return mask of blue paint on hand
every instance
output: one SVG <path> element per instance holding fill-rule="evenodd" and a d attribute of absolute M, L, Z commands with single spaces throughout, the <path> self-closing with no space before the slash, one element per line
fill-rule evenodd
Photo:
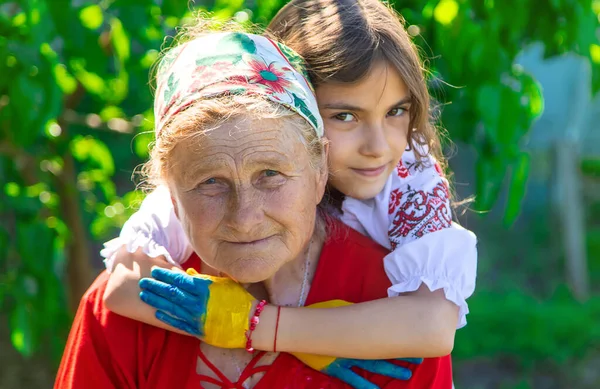
<path fill-rule="evenodd" d="M 211 280 L 191 276 L 187 274 L 160 268 L 154 268 L 151 274 L 153 278 L 143 278 L 139 283 L 141 290 L 140 299 L 157 310 L 156 317 L 163 322 L 188 333 L 194 336 L 202 336 L 206 332 L 204 328 L 210 291 Z"/>
<path fill-rule="evenodd" d="M 357 389 L 379 389 L 379 387 L 366 379 L 355 373 L 352 369 L 354 367 L 377 374 L 400 380 L 409 380 L 412 375 L 412 371 L 405 367 L 397 365 L 385 360 L 366 360 L 354 359 L 338 358 L 325 368 L 323 372 L 328 375 L 339 379 Z M 421 364 L 422 358 L 408 358 L 406 359 L 398 359 L 411 363 Z"/>

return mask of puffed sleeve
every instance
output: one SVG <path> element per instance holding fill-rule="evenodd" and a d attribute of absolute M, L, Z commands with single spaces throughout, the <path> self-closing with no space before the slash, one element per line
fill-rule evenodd
<path fill-rule="evenodd" d="M 384 258 L 384 268 L 393 285 L 388 290 L 388 296 L 396 296 L 402 293 L 416 291 L 423 282 L 432 291 L 443 289 L 446 299 L 459 306 L 459 319 L 457 329 L 466 325 L 466 316 L 469 311 L 466 299 L 472 295 L 475 289 L 477 265 L 477 240 L 474 234 L 454 222 L 450 227 L 426 235 L 409 243 L 399 246 Z"/>
<path fill-rule="evenodd" d="M 126 246 L 127 250 L 132 253 L 141 248 L 146 255 L 153 257 L 164 256 L 170 264 L 179 266 L 188 259 L 192 252 L 192 249 L 181 225 L 175 214 L 168 188 L 164 186 L 160 186 L 145 198 L 139 210 L 130 217 L 121 230 L 119 237 L 104 243 L 104 248 L 101 252 L 107 269 L 110 273 L 114 265 L 115 254 L 122 246 Z"/>

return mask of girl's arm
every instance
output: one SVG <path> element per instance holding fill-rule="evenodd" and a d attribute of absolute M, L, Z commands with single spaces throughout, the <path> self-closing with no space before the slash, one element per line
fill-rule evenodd
<path fill-rule="evenodd" d="M 384 258 L 384 268 L 393 285 L 388 290 L 389 298 L 337 308 L 313 310 L 306 308 L 282 308 L 277 336 L 278 349 L 293 352 L 300 352 L 350 358 L 377 359 L 445 356 L 452 352 L 456 328 L 463 325 L 468 308 L 465 300 L 474 292 L 477 266 L 476 237 L 472 233 L 453 223 L 449 228 L 428 234 L 411 242 L 398 247 Z M 275 324 L 269 324 L 276 309 L 268 306 L 261 318 L 261 324 L 256 330 L 256 347 L 266 350 L 272 350 Z"/>
<path fill-rule="evenodd" d="M 152 268 L 156 266 L 176 270 L 178 266 L 189 258 L 192 250 L 174 212 L 168 188 L 164 186 L 159 186 L 144 199 L 139 210 L 125 223 L 119 237 L 106 243 L 101 253 L 105 258 L 105 263 L 110 276 L 103 298 L 104 303 L 108 309 L 120 315 L 139 321 L 169 330 L 173 329 L 155 318 L 155 309 L 142 302 L 139 297 L 140 290 L 138 283 L 141 278 L 149 276 Z"/>
<path fill-rule="evenodd" d="M 376 359 L 407 358 L 412 357 L 435 357 L 448 355 L 452 351 L 458 315 L 458 307 L 446 299 L 442 291 L 431 292 L 423 284 L 417 291 L 394 297 L 329 309 L 285 308 L 281 309 L 277 335 L 277 349 L 280 351 L 327 355 L 345 358 Z M 277 308 L 273 306 L 266 306 L 261 316 L 261 321 L 253 335 L 253 347 L 263 350 L 272 350 L 275 331 Z"/>
<path fill-rule="evenodd" d="M 168 330 L 188 335 L 187 333 L 176 329 L 162 322 L 155 317 L 156 309 L 142 302 L 139 297 L 140 291 L 139 285 L 139 280 L 144 277 L 150 277 L 151 270 L 154 266 L 180 271 L 180 269 L 170 264 L 165 257 L 161 257 L 153 258 L 147 255 L 140 249 L 131 254 L 124 245 L 114 256 L 114 264 L 103 297 L 104 304 L 110 311 L 129 318 Z"/>

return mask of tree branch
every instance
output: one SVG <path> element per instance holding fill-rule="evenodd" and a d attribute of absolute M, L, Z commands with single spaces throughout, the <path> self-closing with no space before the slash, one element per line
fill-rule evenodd
<path fill-rule="evenodd" d="M 94 273 L 91 264 L 89 241 L 81 216 L 80 199 L 76 184 L 77 178 L 74 159 L 69 151 L 68 145 L 70 141 L 69 130 L 70 123 L 64 120 L 64 114 L 57 120 L 62 130 L 58 138 L 57 151 L 63 160 L 63 167 L 59 175 L 55 179 L 55 184 L 64 220 L 71 233 L 67 251 L 67 275 L 69 304 L 72 311 L 76 311 L 80 300 L 93 279 Z M 77 90 L 65 100 L 66 113 L 78 104 L 85 92 L 84 88 L 79 84 Z"/>

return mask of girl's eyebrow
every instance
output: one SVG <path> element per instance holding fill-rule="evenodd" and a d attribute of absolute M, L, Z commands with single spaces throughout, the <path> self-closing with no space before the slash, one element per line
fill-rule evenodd
<path fill-rule="evenodd" d="M 362 112 L 366 109 L 343 102 L 332 102 L 334 103 L 325 104 L 321 107 L 324 109 L 347 110 L 350 111 Z M 391 105 L 390 109 L 398 106 L 406 104 L 411 102 L 411 96 L 406 96 L 397 102 Z"/>

